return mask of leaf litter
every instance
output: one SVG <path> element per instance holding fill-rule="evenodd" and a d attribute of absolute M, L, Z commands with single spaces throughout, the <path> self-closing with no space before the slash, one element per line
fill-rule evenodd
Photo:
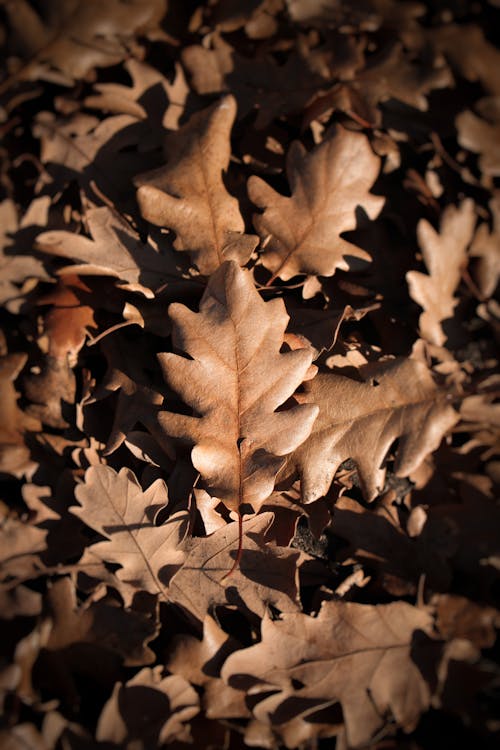
<path fill-rule="evenodd" d="M 0 312 L 0 614 L 2 625 L 0 746 L 14 750 L 183 749 L 342 750 L 438 747 L 497 747 L 500 530 L 499 308 L 496 296 L 500 266 L 498 156 L 500 54 L 493 37 L 499 3 L 380 2 L 328 3 L 305 0 L 98 2 L 7 0 L 0 4 L 1 81 Z"/>

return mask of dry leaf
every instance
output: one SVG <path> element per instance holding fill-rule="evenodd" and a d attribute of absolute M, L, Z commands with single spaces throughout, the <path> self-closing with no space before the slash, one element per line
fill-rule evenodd
<path fill-rule="evenodd" d="M 249 197 L 264 213 L 254 217 L 254 224 L 264 242 L 261 261 L 273 274 L 272 279 L 279 278 L 287 280 L 298 274 L 332 276 L 337 269 L 348 270 L 353 258 L 369 260 L 370 256 L 363 250 L 340 237 L 341 233 L 356 228 L 356 207 L 360 205 L 371 219 L 376 218 L 385 200 L 368 192 L 379 172 L 380 160 L 372 151 L 366 136 L 339 128 L 308 154 L 298 141 L 291 146 L 287 158 L 287 173 L 292 193 L 291 197 L 281 196 L 259 177 L 251 177 L 248 184 Z"/>
<path fill-rule="evenodd" d="M 36 80 L 40 78 L 60 84 L 71 85 L 75 79 L 83 78 L 93 67 L 116 64 L 127 55 L 126 41 L 132 39 L 135 33 L 144 32 L 155 26 L 164 14 L 166 5 L 165 0 L 113 0 L 103 3 L 98 0 L 59 0 L 55 3 L 48 0 L 42 0 L 36 11 L 27 0 L 9 0 L 1 4 L 7 14 L 17 48 L 26 60 L 14 74 L 15 80 Z"/>
<path fill-rule="evenodd" d="M 301 614 L 286 614 L 276 622 L 264 616 L 260 643 L 230 655 L 222 669 L 221 676 L 231 685 L 247 691 L 252 696 L 253 714 L 258 720 L 277 726 L 296 717 L 298 711 L 341 703 L 345 723 L 348 747 L 362 747 L 370 742 L 389 717 L 407 732 L 414 729 L 422 712 L 429 706 L 431 696 L 429 686 L 412 658 L 412 644 L 418 631 L 430 633 L 432 622 L 429 613 L 402 602 L 377 606 L 340 602 L 325 602 L 316 618 Z"/>
<path fill-rule="evenodd" d="M 243 265 L 247 262 L 257 243 L 257 238 L 244 234 L 244 223 L 236 199 L 229 194 L 224 184 L 223 175 L 229 164 L 230 154 L 230 133 L 236 112 L 236 104 L 233 97 L 225 97 L 221 102 L 192 116 L 187 124 L 175 132 L 167 135 L 165 145 L 168 162 L 166 166 L 139 176 L 135 181 L 138 186 L 137 198 L 143 217 L 156 225 L 173 229 L 177 236 L 173 246 L 180 251 L 189 251 L 191 258 L 201 273 L 207 275 L 216 270 L 224 260 L 232 259 Z"/>
<path fill-rule="evenodd" d="M 472 238 L 476 219 L 473 200 L 468 199 L 463 202 L 459 208 L 449 206 L 443 214 L 439 233 L 425 220 L 420 221 L 417 228 L 418 239 L 429 275 L 416 271 L 411 271 L 406 274 L 411 296 L 424 310 L 420 317 L 419 323 L 421 336 L 433 344 L 442 346 L 447 338 L 441 323 L 451 318 L 457 303 L 454 294 L 461 278 L 461 273 L 467 262 L 467 248 Z"/>
<path fill-rule="evenodd" d="M 396 476 L 406 477 L 419 466 L 428 454 L 436 449 L 446 433 L 458 420 L 458 416 L 450 404 L 446 392 L 438 390 L 425 364 L 415 360 L 403 358 L 365 365 L 358 370 L 362 382 L 337 374 L 320 374 L 304 386 L 305 393 L 297 396 L 301 403 L 317 403 L 321 409 L 309 438 L 298 448 L 290 459 L 289 464 L 297 468 L 301 477 L 302 496 L 305 502 L 311 502 L 326 494 L 341 463 L 350 457 L 355 461 L 364 495 L 368 501 L 373 500 L 384 486 L 385 472 L 384 462 L 394 440 L 399 440 L 394 469 Z"/>
<path fill-rule="evenodd" d="M 168 310 L 173 322 L 175 345 L 189 355 L 190 359 L 169 352 L 158 356 L 167 383 L 181 395 L 198 416 L 186 416 L 165 411 L 160 413 L 159 420 L 167 435 L 194 445 L 191 455 L 193 464 L 200 473 L 211 495 L 220 499 L 229 509 L 238 510 L 241 504 L 250 504 L 257 511 L 273 490 L 275 477 L 288 453 L 294 450 L 310 433 L 319 408 L 312 404 L 276 411 L 293 393 L 302 381 L 311 363 L 311 352 L 304 349 L 280 353 L 288 318 L 282 301 L 277 299 L 265 303 L 255 289 L 250 275 L 233 261 L 224 264 L 211 278 L 201 301 L 199 314 L 179 304 L 172 304 Z"/>
<path fill-rule="evenodd" d="M 111 467 L 97 466 L 88 469 L 85 476 L 85 482 L 76 487 L 75 495 L 81 506 L 73 506 L 70 511 L 107 540 L 91 545 L 91 554 L 104 561 L 120 564 L 120 569 L 116 572 L 117 584 L 127 602 L 136 590 L 144 590 L 166 599 L 168 579 L 183 561 L 184 555 L 180 549 L 180 544 L 185 535 L 188 518 L 185 511 L 177 512 L 161 525 L 155 525 L 155 519 L 167 502 L 167 490 L 162 480 L 157 480 L 144 493 L 133 473 L 124 467 L 117 475 Z"/>
<path fill-rule="evenodd" d="M 274 514 L 266 511 L 243 522 L 242 554 L 238 568 L 228 578 L 227 574 L 236 558 L 239 535 L 239 524 L 234 521 L 206 538 L 193 540 L 183 565 L 170 582 L 169 599 L 178 604 L 191 616 L 203 621 L 206 613 L 211 611 L 218 605 L 226 604 L 244 608 L 248 612 L 262 618 L 270 604 L 284 612 L 298 610 L 297 565 L 301 552 L 265 543 L 265 533 L 273 521 Z"/>
<path fill-rule="evenodd" d="M 51 231 L 40 234 L 36 240 L 36 248 L 51 255 L 77 261 L 77 265 L 68 266 L 58 272 L 68 274 L 116 276 L 122 282 L 118 286 L 123 289 L 144 294 L 148 298 L 154 298 L 154 292 L 169 280 L 178 276 L 174 258 L 166 252 L 159 253 L 149 244 L 142 243 L 137 234 L 118 214 L 106 207 L 88 209 L 86 219 L 92 239 L 66 231 Z"/>

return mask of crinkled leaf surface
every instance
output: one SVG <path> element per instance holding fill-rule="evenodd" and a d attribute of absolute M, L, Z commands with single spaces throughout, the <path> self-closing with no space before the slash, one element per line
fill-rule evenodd
<path fill-rule="evenodd" d="M 301 614 L 284 614 L 281 620 L 262 619 L 261 643 L 230 655 L 222 669 L 222 678 L 232 686 L 251 690 L 254 716 L 262 721 L 280 725 L 284 719 L 289 720 L 295 715 L 293 703 L 300 706 L 301 700 L 312 706 L 324 707 L 341 702 L 349 748 L 365 746 L 384 725 L 388 714 L 394 717 L 398 725 L 409 731 L 415 727 L 422 711 L 428 707 L 431 695 L 428 684 L 412 659 L 411 650 L 413 638 L 417 631 L 430 632 L 432 620 L 428 613 L 403 602 L 378 606 L 332 601 L 325 602 L 316 618 Z"/>
<path fill-rule="evenodd" d="M 72 507 L 72 513 L 108 540 L 91 545 L 91 553 L 102 560 L 118 564 L 122 567 L 116 573 L 117 579 L 124 584 L 125 597 L 130 590 L 143 590 L 166 597 L 167 570 L 172 574 L 172 568 L 180 565 L 185 557 L 179 547 L 187 529 L 187 514 L 183 510 L 176 513 L 160 526 L 155 525 L 155 517 L 158 511 L 164 507 L 167 501 L 167 492 L 163 481 L 157 480 L 144 493 L 133 473 L 124 467 L 118 474 L 108 466 L 94 466 L 87 470 L 84 482 L 76 488 L 75 494 L 82 507 Z"/>
<path fill-rule="evenodd" d="M 321 374 L 305 385 L 305 394 L 300 395 L 301 402 L 319 404 L 320 412 L 309 438 L 298 448 L 290 459 L 290 463 L 297 468 L 301 477 L 303 500 L 310 502 L 326 494 L 340 464 L 350 457 L 355 461 L 366 500 L 372 500 L 383 488 L 385 475 L 384 460 L 393 442 L 399 440 L 394 469 L 397 476 L 407 476 L 420 465 L 426 456 L 437 448 L 443 436 L 458 420 L 458 416 L 450 404 L 445 392 L 438 389 L 426 365 L 416 360 L 399 358 L 385 362 L 372 364 L 360 368 L 362 383 L 340 374 Z"/>
<path fill-rule="evenodd" d="M 74 79 L 83 78 L 87 72 L 96 66 L 112 65 L 123 59 L 127 53 L 125 40 L 155 25 L 165 12 L 166 5 L 165 0 L 113 0 L 103 3 L 98 0 L 43 0 L 39 4 L 40 14 L 25 0 L 8 1 L 2 4 L 7 13 L 17 46 L 27 61 L 16 75 L 16 79 L 35 80 L 40 78 L 69 86 Z"/>
<path fill-rule="evenodd" d="M 385 200 L 368 192 L 379 174 L 380 160 L 372 151 L 365 135 L 339 128 L 308 154 L 299 142 L 293 142 L 287 157 L 287 173 L 292 195 L 288 197 L 281 195 L 259 177 L 252 176 L 247 184 L 250 198 L 259 208 L 264 209 L 263 213 L 254 217 L 254 224 L 265 244 L 261 259 L 263 264 L 276 277 L 287 280 L 298 274 L 332 276 L 337 269 L 348 270 L 350 266 L 349 257 L 369 260 L 370 256 L 362 249 L 342 238 L 340 234 L 356 228 L 356 208 L 360 205 L 371 219 L 376 218 Z"/>
<path fill-rule="evenodd" d="M 273 519 L 273 512 L 264 512 L 243 521 L 242 555 L 238 569 L 230 576 L 225 576 L 231 568 L 237 553 L 239 531 L 237 522 L 230 523 L 204 539 L 197 540 L 192 544 L 182 568 L 172 578 L 169 590 L 170 599 L 180 605 L 192 616 L 203 622 L 206 611 L 211 611 L 215 606 L 225 604 L 242 606 L 249 612 L 262 617 L 270 604 L 282 611 L 294 611 L 298 609 L 297 562 L 301 554 L 297 550 L 266 544 L 265 534 Z"/>
<path fill-rule="evenodd" d="M 233 97 L 229 96 L 207 109 L 193 115 L 185 126 L 167 136 L 166 143 L 167 165 L 138 177 L 134 180 L 139 187 L 137 197 L 143 217 L 154 224 L 172 229 L 176 232 L 175 248 L 180 251 L 189 251 L 191 258 L 202 274 L 211 274 L 225 260 L 233 259 L 244 266 L 258 242 L 256 237 L 244 234 L 244 222 L 236 199 L 230 195 L 224 184 L 223 175 L 229 164 L 231 150 L 230 143 L 230 133 L 236 112 L 236 104 Z"/>
<path fill-rule="evenodd" d="M 457 301 L 453 296 L 460 280 L 461 272 L 467 261 L 467 248 L 472 238 L 476 218 L 472 200 L 465 200 L 458 209 L 450 205 L 444 212 L 439 233 L 425 219 L 419 222 L 417 230 L 419 242 L 429 274 L 413 271 L 408 272 L 406 276 L 412 298 L 425 310 L 420 317 L 420 334 L 432 343 L 441 346 L 446 342 L 446 336 L 442 327 L 442 321 L 452 317 Z"/>
<path fill-rule="evenodd" d="M 288 316 L 281 300 L 263 301 L 254 287 L 250 274 L 232 261 L 224 264 L 210 279 L 197 314 L 177 302 L 170 306 L 169 313 L 173 320 L 175 346 L 189 355 L 190 359 L 171 353 L 160 354 L 159 359 L 167 382 L 194 411 L 193 417 L 164 411 L 159 414 L 160 424 L 168 435 L 193 445 L 192 460 L 212 495 L 218 498 L 230 509 L 237 510 L 242 503 L 251 503 L 256 511 L 272 492 L 275 478 L 285 456 L 295 449 L 310 433 L 319 408 L 312 404 L 276 411 L 293 393 L 302 381 L 311 363 L 311 351 L 303 349 L 280 353 Z"/>
<path fill-rule="evenodd" d="M 36 242 L 37 249 L 48 254 L 76 261 L 77 265 L 68 266 L 63 270 L 67 273 L 77 273 L 83 275 L 108 275 L 115 276 L 123 282 L 120 286 L 126 290 L 142 292 L 147 297 L 154 297 L 154 291 L 164 284 L 170 277 L 177 276 L 175 263 L 171 255 L 156 252 L 152 246 L 141 242 L 134 230 L 115 212 L 106 207 L 92 208 L 87 212 L 86 217 L 92 239 L 66 231 L 49 231 L 38 235 Z"/>

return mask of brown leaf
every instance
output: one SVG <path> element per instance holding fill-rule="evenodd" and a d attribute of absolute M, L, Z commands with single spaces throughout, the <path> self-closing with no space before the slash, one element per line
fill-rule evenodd
<path fill-rule="evenodd" d="M 498 114 L 492 122 L 477 115 L 473 111 L 468 110 L 459 114 L 456 120 L 456 126 L 458 133 L 458 141 L 461 146 L 479 155 L 479 165 L 485 184 L 489 185 L 489 177 L 500 177 L 500 118 Z"/>
<path fill-rule="evenodd" d="M 349 257 L 369 260 L 370 256 L 363 250 L 340 237 L 341 233 L 356 228 L 355 208 L 361 205 L 370 218 L 376 218 L 385 200 L 368 192 L 379 172 L 380 160 L 372 151 L 366 136 L 339 128 L 308 154 L 299 142 L 292 144 L 287 157 L 287 173 L 292 193 L 291 197 L 281 196 L 260 178 L 252 176 L 247 184 L 250 198 L 264 213 L 254 217 L 254 224 L 264 243 L 262 262 L 273 274 L 272 278 L 287 280 L 298 274 L 332 276 L 337 269 L 349 270 L 350 264 Z"/>
<path fill-rule="evenodd" d="M 500 61 L 500 51 L 486 39 L 483 29 L 479 25 L 473 24 L 449 24 L 438 27 L 431 32 L 429 36 L 436 48 L 446 56 L 453 66 L 457 68 L 464 77 L 472 81 L 479 80 L 487 92 L 496 95 L 500 94 L 500 77 L 499 73 Z"/>
<path fill-rule="evenodd" d="M 232 259 L 243 265 L 247 262 L 257 243 L 257 238 L 244 234 L 244 223 L 236 199 L 229 194 L 224 184 L 223 175 L 229 164 L 230 154 L 230 133 L 236 112 L 236 104 L 233 97 L 225 97 L 221 102 L 192 116 L 187 124 L 177 131 L 167 135 L 165 145 L 168 162 L 165 166 L 136 178 L 135 183 L 138 187 L 137 198 L 143 217 L 154 224 L 172 229 L 176 232 L 175 249 L 189 252 L 192 259 L 202 274 L 208 275 L 217 269 L 224 260 Z"/>
<path fill-rule="evenodd" d="M 239 566 L 229 578 L 226 574 L 231 568 L 237 553 L 239 532 L 238 523 L 232 522 L 204 539 L 193 538 L 184 564 L 171 580 L 168 598 L 184 608 L 191 616 L 203 621 L 207 612 L 217 605 L 226 604 L 235 605 L 261 618 L 270 604 L 282 611 L 294 611 L 298 610 L 297 597 L 297 562 L 301 555 L 298 551 L 266 544 L 264 536 L 273 519 L 273 512 L 264 512 L 243 522 L 242 556 Z"/>
<path fill-rule="evenodd" d="M 362 383 L 339 374 L 320 374 L 304 386 L 306 392 L 298 397 L 302 403 L 318 403 L 320 411 L 310 436 L 295 452 L 289 462 L 299 470 L 304 502 L 311 502 L 326 494 L 340 464 L 350 457 L 355 461 L 364 495 L 368 501 L 373 500 L 383 488 L 385 475 L 384 461 L 393 442 L 400 439 L 395 461 L 396 476 L 407 476 L 420 465 L 427 455 L 437 448 L 444 435 L 458 420 L 458 416 L 448 402 L 445 392 L 440 392 L 425 364 L 417 360 L 399 358 L 384 362 L 365 365 L 359 369 Z"/>
<path fill-rule="evenodd" d="M 159 253 L 151 245 L 141 242 L 135 231 L 115 212 L 106 207 L 88 209 L 86 219 L 92 239 L 66 231 L 50 231 L 39 234 L 36 240 L 37 249 L 48 254 L 77 261 L 77 265 L 67 266 L 59 273 L 87 275 L 101 275 L 117 277 L 122 282 L 117 286 L 128 291 L 139 292 L 152 299 L 156 290 L 172 277 L 178 276 L 174 258 L 166 252 Z"/>
<path fill-rule="evenodd" d="M 386 591 L 401 596 L 403 592 L 415 595 L 421 576 L 425 575 L 425 583 L 431 590 L 445 591 L 450 585 L 452 572 L 448 561 L 454 550 L 453 544 L 431 544 L 430 539 L 407 533 L 400 525 L 394 523 L 384 507 L 367 508 L 343 494 L 337 501 L 334 508 L 332 530 L 335 535 L 347 541 L 349 546 L 341 550 L 340 559 L 353 558 L 367 568 L 371 574 L 375 572 Z"/>
<path fill-rule="evenodd" d="M 483 223 L 478 227 L 469 251 L 470 262 L 469 267 L 475 282 L 483 298 L 491 297 L 494 293 L 498 284 L 500 276 L 500 193 L 496 193 L 490 202 L 490 209 L 492 216 L 492 228 L 490 232 L 487 224 Z"/>
<path fill-rule="evenodd" d="M 30 279 L 41 279 L 45 280 L 49 278 L 40 260 L 28 254 L 21 254 L 24 249 L 24 243 L 20 246 L 19 238 L 27 231 L 31 232 L 36 225 L 45 225 L 47 218 L 49 199 L 45 196 L 34 200 L 19 221 L 15 203 L 8 198 L 0 203 L 0 304 L 5 305 L 9 311 L 17 313 L 25 295 L 17 285 L 22 285 Z M 31 252 L 31 241 L 26 250 Z"/>
<path fill-rule="evenodd" d="M 457 208 L 449 205 L 443 213 L 439 234 L 424 218 L 419 223 L 417 229 L 419 243 L 429 275 L 416 271 L 409 271 L 406 275 L 411 297 L 424 309 L 419 321 L 421 335 L 431 343 L 442 346 L 447 339 L 442 327 L 442 322 L 452 317 L 457 301 L 453 296 L 461 277 L 461 273 L 467 262 L 467 248 L 472 238 L 476 219 L 473 200 L 467 199 Z"/>
<path fill-rule="evenodd" d="M 27 361 L 27 354 L 17 353 L 0 357 L 0 407 L 2 415 L 0 430 L 0 471 L 17 476 L 21 476 L 26 473 L 32 473 L 37 465 L 31 460 L 30 451 L 25 442 L 24 437 L 25 431 L 36 431 L 40 429 L 40 424 L 37 419 L 29 416 L 22 411 L 17 404 L 18 396 L 14 383 Z"/>
<path fill-rule="evenodd" d="M 29 413 L 52 427 L 61 428 L 68 425 L 65 412 L 67 404 L 74 404 L 76 391 L 76 380 L 72 369 L 76 363 L 78 353 L 83 346 L 88 333 L 88 327 L 95 327 L 93 308 L 81 302 L 81 294 L 91 291 L 78 276 L 69 274 L 58 281 L 54 289 L 36 301 L 41 305 L 51 305 L 51 309 L 46 313 L 43 323 L 43 338 L 47 339 L 46 353 L 39 373 L 30 373 L 24 377 L 23 384 L 26 396 L 34 403 L 29 406 Z"/>
<path fill-rule="evenodd" d="M 12 578 L 27 578 L 44 569 L 38 554 L 46 550 L 47 546 L 46 540 L 47 531 L 27 523 L 22 522 L 12 517 L 1 518 L 0 535 L 0 549 L 1 577 L 3 582 L 8 581 L 10 584 Z"/>
<path fill-rule="evenodd" d="M 159 358 L 166 380 L 192 408 L 197 416 L 187 416 L 164 411 L 159 414 L 160 424 L 168 435 L 194 445 L 191 455 L 193 464 L 200 473 L 211 495 L 221 500 L 229 509 L 237 510 L 242 503 L 250 503 L 256 512 L 273 490 L 275 477 L 283 462 L 283 457 L 295 449 L 309 434 L 319 409 L 311 404 L 276 412 L 301 383 L 311 363 L 311 351 L 303 349 L 279 353 L 288 319 L 282 300 L 276 299 L 265 303 L 255 289 L 249 272 L 243 270 L 233 261 L 224 264 L 211 278 L 200 304 L 200 313 L 195 313 L 177 303 L 170 306 L 169 312 L 174 328 L 174 341 L 177 347 L 189 355 L 190 359 L 171 353 L 160 354 Z"/>
<path fill-rule="evenodd" d="M 120 62 L 127 54 L 126 41 L 133 39 L 134 34 L 154 28 L 165 12 L 166 0 L 134 0 L 126 2 L 122 0 L 112 0 L 104 4 L 97 0 L 52 3 L 45 0 L 40 4 L 40 14 L 25 0 L 3 3 L 18 48 L 27 60 L 15 74 L 15 80 L 33 80 L 42 79 L 65 85 L 71 85 L 75 79 L 83 78 L 88 71 L 97 66 L 108 66 Z"/>
<path fill-rule="evenodd" d="M 85 482 L 76 487 L 75 495 L 82 507 L 72 506 L 71 512 L 107 539 L 92 545 L 90 549 L 93 555 L 104 561 L 116 563 L 122 567 L 116 572 L 117 584 L 127 602 L 136 590 L 144 590 L 166 599 L 166 582 L 176 568 L 183 562 L 184 555 L 178 547 L 186 532 L 188 516 L 185 511 L 178 511 L 160 526 L 155 525 L 155 518 L 167 501 L 167 490 L 162 480 L 157 480 L 144 493 L 132 472 L 123 467 L 118 474 L 108 466 L 96 466 L 88 469 L 85 476 Z"/>
<path fill-rule="evenodd" d="M 143 669 L 125 684 L 117 683 L 99 718 L 96 733 L 96 737 L 99 742 L 107 742 L 128 745 L 136 744 L 142 747 L 158 747 L 175 740 L 190 741 L 189 722 L 199 711 L 199 699 L 195 690 L 185 679 L 178 675 L 161 676 L 162 667 Z"/>
<path fill-rule="evenodd" d="M 261 643 L 230 655 L 220 672 L 224 680 L 252 696 L 253 713 L 256 718 L 277 728 L 294 718 L 301 711 L 341 704 L 346 729 L 347 745 L 352 748 L 364 746 L 383 728 L 388 715 L 407 732 L 414 729 L 422 712 L 428 708 L 431 695 L 429 687 L 411 656 L 412 642 L 417 631 L 430 632 L 432 621 L 429 613 L 402 602 L 376 606 L 332 601 L 324 602 L 318 616 L 314 618 L 303 614 L 284 614 L 281 620 L 262 619 Z"/>

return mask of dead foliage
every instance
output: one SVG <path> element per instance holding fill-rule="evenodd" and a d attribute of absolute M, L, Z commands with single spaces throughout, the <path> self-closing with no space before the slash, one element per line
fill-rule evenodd
<path fill-rule="evenodd" d="M 498 2 L 263 0 L 0 0 L 0 154 L 0 620 L 0 746 L 13 750 L 189 750 L 302 750 L 492 748 L 498 745 L 500 511 L 499 308 L 496 295 L 500 270 L 500 54 L 492 36 L 500 21 Z"/>

